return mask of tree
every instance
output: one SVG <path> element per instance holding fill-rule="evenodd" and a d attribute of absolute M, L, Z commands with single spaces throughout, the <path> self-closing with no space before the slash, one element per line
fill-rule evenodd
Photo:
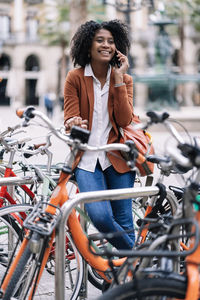
<path fill-rule="evenodd" d="M 175 1 L 170 0 L 166 1 L 166 11 L 170 17 L 178 19 L 179 23 L 178 28 L 178 32 L 180 39 L 180 43 L 181 45 L 179 53 L 179 64 L 182 71 L 185 71 L 183 70 L 184 62 L 184 57 L 183 55 L 184 51 L 185 29 L 186 24 L 191 24 L 196 31 L 200 33 L 200 25 L 199 21 L 200 9 L 200 0 L 177 0 Z"/>
<path fill-rule="evenodd" d="M 72 38 L 76 31 L 78 27 L 82 24 L 86 22 L 87 18 L 87 0 L 71 0 L 70 3 L 70 37 Z"/>
<path fill-rule="evenodd" d="M 61 52 L 60 73 L 60 77 L 58 90 L 59 96 L 63 96 L 62 93 L 65 79 L 67 71 L 67 61 L 65 52 L 67 47 L 69 44 L 69 36 L 70 38 L 69 29 L 70 31 L 69 22 L 69 3 L 64 1 L 62 3 L 54 1 L 49 5 L 45 4 L 43 8 L 43 13 L 41 14 L 39 31 L 41 39 L 46 40 L 49 45 L 59 45 L 61 48 Z"/>

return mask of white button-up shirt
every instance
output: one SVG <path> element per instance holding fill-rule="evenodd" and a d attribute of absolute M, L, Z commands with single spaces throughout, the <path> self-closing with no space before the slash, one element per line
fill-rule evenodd
<path fill-rule="evenodd" d="M 109 67 L 107 75 L 106 82 L 101 90 L 101 84 L 99 80 L 95 77 L 92 69 L 90 64 L 86 66 L 84 72 L 84 76 L 93 76 L 94 100 L 94 109 L 93 114 L 92 127 L 90 136 L 88 144 L 92 146 L 98 146 L 107 144 L 109 133 L 112 127 L 111 123 L 109 119 L 108 108 L 108 98 L 110 78 L 111 70 L 111 66 Z M 94 152 L 86 151 L 83 155 L 80 162 L 78 166 L 80 168 L 89 171 L 94 172 L 96 165 L 98 159 L 102 169 L 104 170 L 111 165 L 109 160 L 106 155 L 105 151 Z"/>

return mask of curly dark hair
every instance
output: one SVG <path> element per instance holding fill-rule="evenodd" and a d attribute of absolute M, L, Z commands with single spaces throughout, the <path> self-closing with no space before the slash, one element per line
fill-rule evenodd
<path fill-rule="evenodd" d="M 86 64 L 90 63 L 90 58 L 88 54 L 91 48 L 93 39 L 97 31 L 101 29 L 105 29 L 111 32 L 117 49 L 124 54 L 127 55 L 128 51 L 130 47 L 130 43 L 128 35 L 128 28 L 126 24 L 119 20 L 115 19 L 115 20 L 108 21 L 100 23 L 91 20 L 81 25 L 73 37 L 71 43 L 71 52 L 70 52 L 72 60 L 74 64 L 74 67 L 78 65 L 84 68 Z M 114 65 L 114 63 L 111 59 L 110 65 Z"/>

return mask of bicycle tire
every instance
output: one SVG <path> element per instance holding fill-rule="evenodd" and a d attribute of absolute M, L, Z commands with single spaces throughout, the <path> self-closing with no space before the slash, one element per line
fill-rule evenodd
<path fill-rule="evenodd" d="M 102 290 L 104 280 L 102 278 L 92 267 L 88 265 L 88 281 L 95 287 L 100 290 Z"/>
<path fill-rule="evenodd" d="M 13 257 L 13 251 L 19 249 L 19 247 L 23 239 L 24 234 L 21 217 L 19 213 L 22 212 L 27 212 L 34 207 L 27 205 L 10 205 L 5 207 L 0 208 L 0 243 L 1 247 L 0 256 L 0 276 L 1 282 L 2 282 Z"/>
<path fill-rule="evenodd" d="M 112 288 L 108 290 L 99 297 L 98 300 L 108 300 L 112 299 L 119 300 L 156 300 L 167 299 L 162 297 L 167 297 L 168 300 L 183 299 L 185 298 L 186 288 L 187 287 L 186 280 L 184 280 L 173 278 L 144 278 L 138 279 Z"/>
<path fill-rule="evenodd" d="M 18 241 L 22 241 L 23 236 L 23 232 L 22 228 L 16 221 L 12 215 L 7 214 L 0 217 L 0 279 L 2 279 L 6 269 L 8 265 L 14 249 L 15 248 Z"/>
<path fill-rule="evenodd" d="M 23 274 L 26 269 L 26 265 L 32 253 L 31 252 L 27 246 L 19 261 L 13 274 L 12 275 L 12 276 L 9 283 L 3 296 L 3 300 L 10 300 L 12 295 L 13 296 L 14 296 L 13 294 L 17 284 L 19 283 L 19 279 L 21 278 Z"/>

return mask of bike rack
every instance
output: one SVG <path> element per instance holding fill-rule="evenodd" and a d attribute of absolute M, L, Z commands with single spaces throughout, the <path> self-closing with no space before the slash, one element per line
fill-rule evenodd
<path fill-rule="evenodd" d="M 56 264 L 55 277 L 55 299 L 60 300 L 65 300 L 65 293 L 64 284 L 65 272 L 64 268 L 65 264 L 65 225 L 70 214 L 73 208 L 80 204 L 84 203 L 88 203 L 106 200 L 117 200 L 147 196 L 154 196 L 159 194 L 159 188 L 156 186 L 152 186 L 148 187 L 142 187 L 134 188 L 118 189 L 90 192 L 86 192 L 77 194 L 74 198 L 70 200 L 65 202 L 61 209 L 62 211 L 62 217 L 60 222 L 56 231 L 56 251 L 55 260 Z M 87 286 L 87 282 L 84 282 L 85 286 Z"/>
<path fill-rule="evenodd" d="M 31 184 L 35 182 L 35 179 L 31 176 L 28 176 L 24 177 L 10 177 L 0 178 L 0 186 L 4 186 L 5 185 L 7 186 L 18 185 Z"/>

